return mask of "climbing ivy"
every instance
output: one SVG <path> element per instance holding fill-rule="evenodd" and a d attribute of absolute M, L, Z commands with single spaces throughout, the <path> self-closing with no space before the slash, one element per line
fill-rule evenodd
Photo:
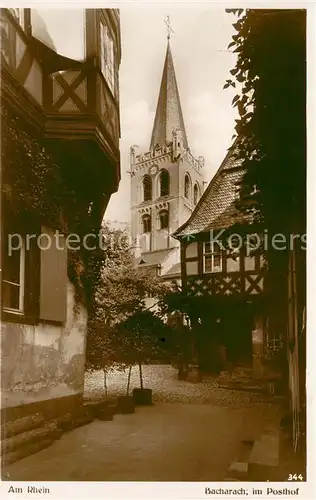
<path fill-rule="evenodd" d="M 31 216 L 38 225 L 45 225 L 66 235 L 73 233 L 82 238 L 87 232 L 97 234 L 100 229 L 100 220 L 93 217 L 90 211 L 91 203 L 95 200 L 90 200 L 85 193 L 75 188 L 67 171 L 68 165 L 60 161 L 60 157 L 56 160 L 42 138 L 36 133 L 28 131 L 26 124 L 21 117 L 14 115 L 3 105 L 1 110 L 2 124 L 2 146 L 1 151 L 3 171 L 2 188 L 5 202 L 11 214 L 15 215 L 22 219 L 24 215 Z M 76 304 L 83 303 L 89 307 L 93 291 L 97 285 L 104 257 L 101 251 L 87 251 L 80 244 L 80 249 L 75 251 L 68 250 L 68 277 L 75 287 L 76 295 Z"/>

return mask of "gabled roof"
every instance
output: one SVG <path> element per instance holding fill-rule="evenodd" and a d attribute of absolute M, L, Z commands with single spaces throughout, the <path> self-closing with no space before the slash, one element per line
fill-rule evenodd
<path fill-rule="evenodd" d="M 163 262 L 174 249 L 172 248 L 168 248 L 170 249 L 164 249 L 156 251 L 145 253 L 143 253 L 137 262 L 137 265 L 141 267 L 142 266 L 157 266 L 163 263 Z"/>
<path fill-rule="evenodd" d="M 188 143 L 184 123 L 178 88 L 176 78 L 170 45 L 168 40 L 166 55 L 156 111 L 150 146 L 150 150 L 154 149 L 157 143 L 163 146 L 174 139 L 172 133 L 174 129 L 180 129 L 182 133 L 184 147 L 188 149 Z"/>
<path fill-rule="evenodd" d="M 235 208 L 235 203 L 237 192 L 237 185 L 241 180 L 245 172 L 241 165 L 242 161 L 236 158 L 237 148 L 237 140 L 228 152 L 222 163 L 198 203 L 190 217 L 172 236 L 179 238 L 190 235 L 208 231 L 212 229 L 224 229 L 229 227 L 235 223 L 246 223 L 245 216 Z"/>
<path fill-rule="evenodd" d="M 177 277 L 181 277 L 181 264 L 180 262 L 175 264 L 163 275 L 164 278 Z"/>

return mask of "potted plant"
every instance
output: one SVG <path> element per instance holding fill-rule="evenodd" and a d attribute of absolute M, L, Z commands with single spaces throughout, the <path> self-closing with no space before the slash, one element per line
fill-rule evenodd
<path fill-rule="evenodd" d="M 104 421 L 113 420 L 114 411 L 114 407 L 108 399 L 107 375 L 113 370 L 123 370 L 123 365 L 117 362 L 115 355 L 115 351 L 112 340 L 111 332 L 107 325 L 99 322 L 90 322 L 88 326 L 89 331 L 86 354 L 86 370 L 91 373 L 102 370 L 103 374 L 104 393 L 103 397 L 91 401 L 89 407 L 92 412 L 94 417 Z"/>
<path fill-rule="evenodd" d="M 130 395 L 130 386 L 131 372 L 133 367 L 133 363 L 128 367 L 128 371 L 127 386 L 126 395 L 118 397 L 117 408 L 118 412 L 123 414 L 127 414 L 134 413 L 135 411 L 135 404 L 133 396 Z"/>
<path fill-rule="evenodd" d="M 133 400 L 136 405 L 148 405 L 152 404 L 152 388 L 144 388 L 143 369 L 143 365 L 149 364 L 162 350 L 165 338 L 166 328 L 163 322 L 159 316 L 149 310 L 141 308 L 130 316 L 120 325 L 121 345 L 124 346 L 124 355 L 126 364 L 129 368 L 129 372 L 127 388 L 127 395 L 124 397 L 129 397 L 130 380 L 132 367 L 137 365 L 139 369 L 140 388 L 133 388 Z"/>

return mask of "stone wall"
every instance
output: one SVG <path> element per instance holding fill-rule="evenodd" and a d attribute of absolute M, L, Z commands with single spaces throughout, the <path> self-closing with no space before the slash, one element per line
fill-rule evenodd
<path fill-rule="evenodd" d="M 84 377 L 85 347 L 87 324 L 87 314 L 84 307 L 75 308 L 74 289 L 73 285 L 68 282 L 67 297 L 67 318 L 66 323 L 62 325 L 43 323 L 35 325 L 27 325 L 7 322 L 2 324 L 1 341 L 1 390 L 2 408 L 21 405 L 83 393 Z"/>

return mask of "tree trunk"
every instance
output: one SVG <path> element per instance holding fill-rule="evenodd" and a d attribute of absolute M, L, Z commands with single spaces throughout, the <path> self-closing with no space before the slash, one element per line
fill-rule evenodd
<path fill-rule="evenodd" d="M 129 368 L 128 378 L 127 387 L 127 396 L 129 395 L 130 383 L 131 376 L 132 364 Z"/>
<path fill-rule="evenodd" d="M 107 400 L 108 395 L 107 382 L 107 374 L 106 369 L 103 369 L 104 377 L 104 389 L 105 397 Z"/>
<path fill-rule="evenodd" d="M 139 363 L 139 367 L 140 383 L 141 389 L 143 389 L 143 378 L 142 371 L 142 367 L 141 363 Z"/>

